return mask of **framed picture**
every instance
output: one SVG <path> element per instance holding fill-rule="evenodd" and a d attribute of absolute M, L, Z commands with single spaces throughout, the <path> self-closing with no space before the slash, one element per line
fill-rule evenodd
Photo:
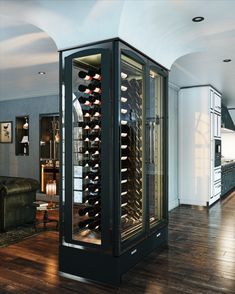
<path fill-rule="evenodd" d="M 12 122 L 10 121 L 6 121 L 4 122 L 0 122 L 0 143 L 12 143 Z"/>

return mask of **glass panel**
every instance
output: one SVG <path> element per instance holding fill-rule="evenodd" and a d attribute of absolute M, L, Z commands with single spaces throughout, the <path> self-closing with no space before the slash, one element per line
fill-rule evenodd
<path fill-rule="evenodd" d="M 147 126 L 146 135 L 146 144 L 149 148 L 146 159 L 147 161 L 146 169 L 147 177 L 147 190 L 149 197 L 149 201 L 150 227 L 151 227 L 158 223 L 162 219 L 163 215 L 163 175 L 164 177 L 163 168 L 163 146 L 163 107 L 162 90 L 163 78 L 154 71 L 150 71 L 150 100 L 146 102 L 146 116 Z"/>
<path fill-rule="evenodd" d="M 121 59 L 121 86 L 120 109 L 120 121 L 121 119 L 120 133 L 121 151 L 120 149 L 121 163 L 121 238 L 123 242 L 143 229 L 143 174 L 142 170 L 143 142 L 143 119 L 142 115 L 143 105 L 143 66 L 132 59 L 122 54 Z"/>
<path fill-rule="evenodd" d="M 87 56 L 73 59 L 73 79 L 72 83 L 73 91 L 73 170 L 73 181 L 72 230 L 72 239 L 95 244 L 101 244 L 101 164 L 100 160 L 101 156 L 101 54 Z"/>

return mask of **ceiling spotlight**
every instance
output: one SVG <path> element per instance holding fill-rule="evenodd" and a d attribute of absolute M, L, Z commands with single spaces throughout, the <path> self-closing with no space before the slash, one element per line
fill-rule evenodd
<path fill-rule="evenodd" d="M 226 63 L 231 62 L 231 59 L 225 59 L 222 61 Z"/>
<path fill-rule="evenodd" d="M 45 75 L 46 73 L 47 72 L 39 71 L 38 74 L 41 75 Z"/>
<path fill-rule="evenodd" d="M 191 20 L 194 22 L 200 22 L 204 20 L 204 17 L 198 16 L 196 17 L 195 17 Z"/>

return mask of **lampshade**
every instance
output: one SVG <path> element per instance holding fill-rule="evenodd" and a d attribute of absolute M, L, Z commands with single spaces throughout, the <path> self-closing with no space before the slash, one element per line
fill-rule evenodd
<path fill-rule="evenodd" d="M 28 136 L 23 136 L 22 141 L 21 139 L 21 143 L 29 143 Z"/>
<path fill-rule="evenodd" d="M 52 195 L 50 196 L 55 195 L 56 195 L 56 182 L 55 180 L 53 181 L 49 181 L 46 185 L 46 194 L 48 195 Z"/>

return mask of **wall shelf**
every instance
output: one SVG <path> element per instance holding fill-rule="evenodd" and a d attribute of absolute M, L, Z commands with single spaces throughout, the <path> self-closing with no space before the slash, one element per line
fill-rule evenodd
<path fill-rule="evenodd" d="M 18 156 L 28 156 L 29 154 L 29 116 L 27 115 L 22 116 L 16 117 L 16 121 L 15 126 L 16 124 L 15 131 L 15 154 Z"/>

